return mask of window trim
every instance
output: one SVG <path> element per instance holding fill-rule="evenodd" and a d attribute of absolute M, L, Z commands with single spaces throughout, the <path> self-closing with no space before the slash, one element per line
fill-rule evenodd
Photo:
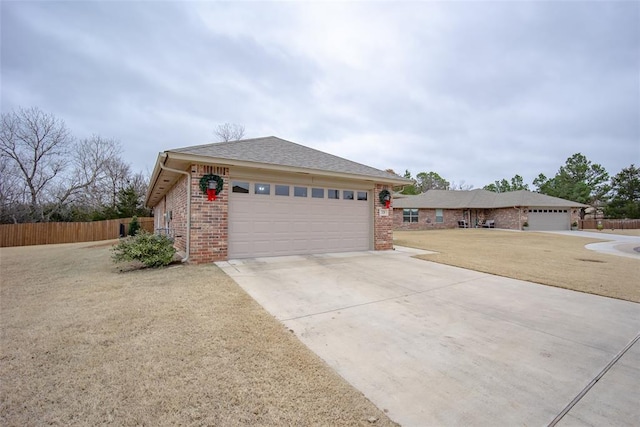
<path fill-rule="evenodd" d="M 284 197 L 289 197 L 290 195 L 290 185 L 280 184 L 275 184 L 274 190 L 274 194 L 275 196 Z M 286 194 L 279 194 L 278 192 L 279 188 L 281 190 L 283 189 L 286 188 Z"/>
<path fill-rule="evenodd" d="M 231 181 L 231 189 L 232 193 L 239 194 L 250 194 L 251 184 L 249 181 L 244 181 L 234 180 L 236 181 Z M 245 188 L 240 185 L 244 185 L 242 184 L 246 184 L 246 191 L 236 191 L 236 187 L 243 188 L 243 189 Z M 239 185 L 234 185 L 234 184 L 238 184 Z"/>
<path fill-rule="evenodd" d="M 254 185 L 254 194 L 257 195 L 263 195 L 267 196 L 271 195 L 270 188 L 271 190 L 271 183 L 267 183 L 255 182 Z M 268 192 L 258 192 L 258 186 L 264 186 L 267 191 Z"/>
<path fill-rule="evenodd" d="M 419 209 L 415 208 L 404 208 L 403 211 L 403 223 L 418 223 L 419 221 Z"/>

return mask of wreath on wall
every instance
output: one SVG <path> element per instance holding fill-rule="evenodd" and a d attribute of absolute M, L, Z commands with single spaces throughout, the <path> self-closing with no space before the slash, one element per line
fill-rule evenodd
<path fill-rule="evenodd" d="M 379 199 L 381 204 L 385 205 L 386 208 L 389 208 L 391 197 L 391 193 L 386 189 L 383 190 L 379 192 Z"/>
<path fill-rule="evenodd" d="M 208 195 L 209 200 L 215 200 L 215 195 L 222 193 L 224 181 L 223 178 L 217 175 L 213 174 L 206 174 L 200 179 L 199 184 L 200 188 L 203 193 Z M 212 195 L 209 188 L 209 181 L 216 181 L 215 193 Z"/>

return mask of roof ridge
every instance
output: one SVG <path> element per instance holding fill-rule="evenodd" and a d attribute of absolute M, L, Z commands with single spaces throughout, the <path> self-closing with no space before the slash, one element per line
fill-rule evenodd
<path fill-rule="evenodd" d="M 209 143 L 190 146 L 186 146 L 173 149 L 165 150 L 168 151 L 179 151 L 189 149 L 203 148 L 213 146 L 217 146 L 228 145 L 240 142 L 249 142 L 257 140 L 262 140 L 271 138 L 278 139 L 283 141 L 290 142 L 276 136 L 270 135 L 271 136 L 261 137 L 249 138 L 237 140 L 229 141 L 222 141 Z"/>

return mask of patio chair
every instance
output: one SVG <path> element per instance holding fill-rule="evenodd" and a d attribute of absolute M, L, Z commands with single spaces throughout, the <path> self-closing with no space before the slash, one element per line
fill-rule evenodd
<path fill-rule="evenodd" d="M 483 228 L 495 228 L 495 220 L 486 220 L 482 225 Z"/>
<path fill-rule="evenodd" d="M 469 226 L 466 221 L 467 220 L 459 220 L 458 223 L 458 227 L 461 228 L 469 228 Z"/>

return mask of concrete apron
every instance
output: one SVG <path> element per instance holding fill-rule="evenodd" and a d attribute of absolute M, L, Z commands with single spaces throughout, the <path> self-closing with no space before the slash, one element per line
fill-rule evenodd
<path fill-rule="evenodd" d="M 640 330 L 640 304 L 575 292 L 438 264 L 412 258 L 413 251 L 389 251 L 268 258 L 222 262 L 217 264 L 266 309 L 297 334 L 299 339 L 394 420 L 406 426 L 459 425 L 548 425 L 556 420 L 559 425 L 637 425 L 640 415 L 640 342 L 636 341 Z"/>

